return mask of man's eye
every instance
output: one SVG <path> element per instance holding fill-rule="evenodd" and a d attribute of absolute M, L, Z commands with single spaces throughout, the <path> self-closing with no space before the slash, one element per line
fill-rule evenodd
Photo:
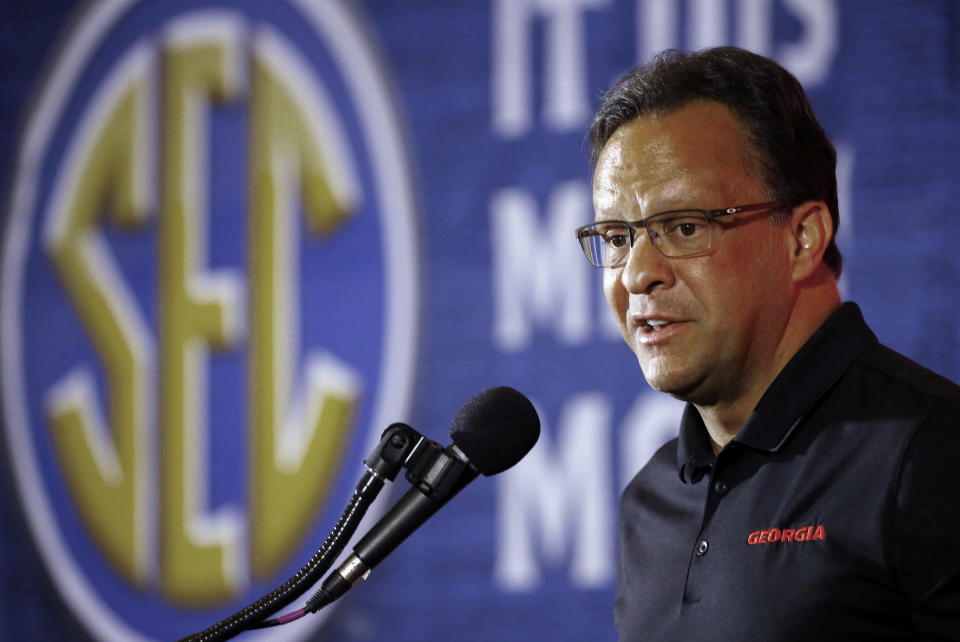
<path fill-rule="evenodd" d="M 706 228 L 706 222 L 701 220 L 680 219 L 667 222 L 664 230 L 667 235 L 688 238 L 695 237 L 703 233 Z"/>
<path fill-rule="evenodd" d="M 607 245 L 618 248 L 629 245 L 630 240 L 629 238 L 629 234 L 626 229 L 620 228 L 621 229 L 610 230 L 606 231 L 603 235 L 604 240 Z"/>

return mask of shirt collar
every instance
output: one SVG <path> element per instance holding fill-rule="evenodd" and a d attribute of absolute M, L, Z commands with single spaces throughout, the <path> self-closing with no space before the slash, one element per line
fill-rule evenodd
<path fill-rule="evenodd" d="M 807 341 L 782 370 L 765 393 L 734 442 L 760 451 L 773 452 L 779 449 L 798 426 L 804 415 L 836 382 L 860 353 L 877 342 L 877 338 L 866 324 L 856 303 L 847 302 L 834 312 Z M 680 478 L 685 482 L 697 482 L 697 470 L 711 467 L 714 457 L 711 442 L 699 413 L 692 404 L 687 404 L 681 421 L 678 443 L 678 463 Z"/>
<path fill-rule="evenodd" d="M 699 412 L 692 404 L 686 403 L 681 420 L 677 449 L 678 463 L 680 479 L 685 483 L 696 483 L 712 465 L 715 457 L 712 448 L 712 444 Z"/>

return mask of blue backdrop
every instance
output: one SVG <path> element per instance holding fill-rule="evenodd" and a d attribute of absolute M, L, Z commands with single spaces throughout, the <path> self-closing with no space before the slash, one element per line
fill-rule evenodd
<path fill-rule="evenodd" d="M 571 230 L 592 217 L 585 131 L 600 94 L 628 67 L 664 48 L 735 44 L 774 57 L 799 76 L 838 151 L 844 298 L 857 301 L 880 340 L 953 380 L 960 379 L 960 187 L 960 4 L 952 0 L 585 0 L 329 1 L 179 0 L 103 3 L 16 0 L 0 4 L 0 172 L 5 190 L 0 318 L 4 448 L 0 480 L 0 615 L 15 639 L 171 639 L 203 627 L 271 589 L 307 559 L 333 525 L 380 430 L 400 419 L 444 444 L 449 421 L 462 403 L 488 385 L 512 385 L 534 400 L 544 425 L 540 442 L 517 468 L 469 487 L 330 611 L 250 639 L 411 640 L 612 640 L 618 492 L 659 444 L 675 434 L 681 404 L 651 392 L 604 309 L 598 272 L 581 257 Z"/>

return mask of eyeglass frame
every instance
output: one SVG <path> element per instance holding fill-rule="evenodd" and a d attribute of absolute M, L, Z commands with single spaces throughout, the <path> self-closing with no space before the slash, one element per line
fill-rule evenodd
<path fill-rule="evenodd" d="M 711 224 L 714 219 L 725 216 L 750 211 L 770 210 L 772 212 L 788 209 L 787 205 L 780 201 L 771 201 L 709 210 L 696 208 L 685 208 L 658 212 L 638 221 L 628 221 L 615 219 L 592 222 L 578 227 L 575 232 L 581 248 L 591 265 L 600 268 L 612 268 L 621 267 L 626 264 L 629 256 L 629 250 L 623 262 L 612 265 L 598 265 L 591 260 L 583 241 L 585 232 L 599 225 L 622 224 L 627 228 L 630 238 L 630 250 L 632 250 L 637 239 L 636 228 L 643 227 L 651 241 L 652 245 L 664 256 L 668 258 L 682 258 L 696 256 L 711 248 L 712 241 Z M 709 235 L 706 248 L 690 254 L 670 255 L 666 254 L 649 233 L 648 222 L 666 215 L 683 213 L 684 212 L 697 212 L 702 214 L 707 222 Z"/>

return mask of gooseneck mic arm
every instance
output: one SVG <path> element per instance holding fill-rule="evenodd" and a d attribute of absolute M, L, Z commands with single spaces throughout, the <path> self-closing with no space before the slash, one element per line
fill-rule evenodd
<path fill-rule="evenodd" d="M 355 489 L 348 504 L 325 541 L 310 560 L 294 575 L 278 588 L 246 607 L 203 631 L 184 638 L 179 642 L 211 642 L 230 639 L 280 610 L 302 595 L 324 576 L 355 532 L 366 512 L 387 481 L 393 481 L 402 467 L 416 464 L 425 452 L 438 445 L 424 437 L 406 424 L 394 423 L 385 430 L 378 445 L 364 461 L 366 469 Z"/>

